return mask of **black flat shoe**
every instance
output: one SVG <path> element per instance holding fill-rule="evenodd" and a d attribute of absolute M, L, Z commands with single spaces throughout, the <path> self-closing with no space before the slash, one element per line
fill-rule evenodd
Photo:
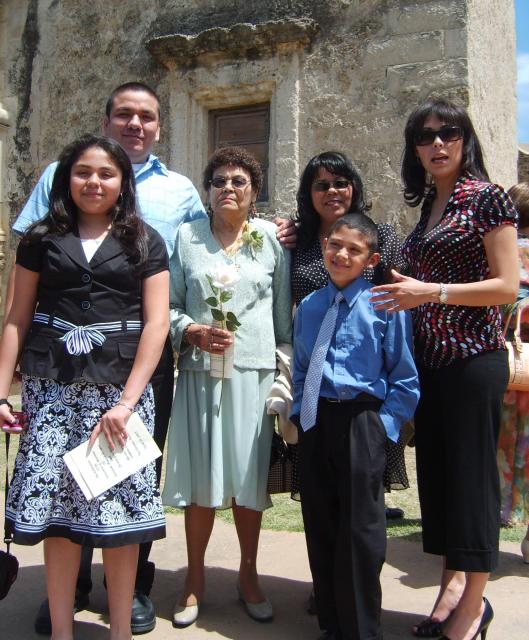
<path fill-rule="evenodd" d="M 147 633 L 153 630 L 156 624 L 156 619 L 154 605 L 148 596 L 140 591 L 136 590 L 133 597 L 131 617 L 131 630 L 133 634 L 138 634 Z"/>
<path fill-rule="evenodd" d="M 494 616 L 493 610 L 488 600 L 484 597 L 483 599 L 485 606 L 483 614 L 481 618 L 479 627 L 475 634 L 471 640 L 476 640 L 480 635 L 482 640 L 486 640 L 486 636 L 488 631 L 488 628 Z M 451 639 L 443 635 L 440 640 L 451 640 Z"/>
<path fill-rule="evenodd" d="M 385 510 L 385 516 L 387 520 L 400 519 L 404 518 L 404 512 L 401 508 L 396 508 L 386 507 Z"/>
<path fill-rule="evenodd" d="M 443 622 L 438 621 L 428 617 L 423 620 L 418 624 L 413 627 L 412 631 L 413 635 L 420 638 L 437 638 L 442 636 L 443 632 L 442 628 Z"/>
<path fill-rule="evenodd" d="M 51 635 L 52 631 L 51 618 L 48 599 L 46 598 L 40 605 L 34 624 L 35 633 L 42 635 Z M 76 590 L 73 612 L 74 614 L 85 609 L 89 603 L 89 595 L 78 590 Z"/>

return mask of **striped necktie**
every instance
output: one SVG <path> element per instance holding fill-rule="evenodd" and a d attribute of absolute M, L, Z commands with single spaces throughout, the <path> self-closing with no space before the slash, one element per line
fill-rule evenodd
<path fill-rule="evenodd" d="M 316 419 L 318 402 L 324 365 L 328 351 L 334 333 L 340 302 L 345 298 L 340 291 L 336 293 L 332 306 L 328 310 L 321 325 L 311 357 L 305 380 L 300 413 L 300 420 L 303 430 L 306 431 L 315 425 Z"/>

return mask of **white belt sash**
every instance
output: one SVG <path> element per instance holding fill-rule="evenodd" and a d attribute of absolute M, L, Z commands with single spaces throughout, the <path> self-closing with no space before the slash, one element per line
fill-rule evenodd
<path fill-rule="evenodd" d="M 34 313 L 33 322 L 47 325 L 65 331 L 64 335 L 59 339 L 65 343 L 67 351 L 71 355 L 89 354 L 95 346 L 100 346 L 105 342 L 106 338 L 104 334 L 122 331 L 141 331 L 144 324 L 140 321 L 134 321 L 128 320 L 124 322 L 119 321 L 103 323 L 95 323 L 82 326 L 78 326 L 65 320 L 42 313 Z"/>

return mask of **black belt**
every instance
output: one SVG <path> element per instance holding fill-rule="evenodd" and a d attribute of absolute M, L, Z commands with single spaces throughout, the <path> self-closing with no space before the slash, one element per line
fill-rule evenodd
<path fill-rule="evenodd" d="M 320 396 L 320 401 L 332 404 L 341 404 L 360 403 L 381 402 L 380 399 L 366 392 L 362 392 L 353 398 L 345 399 L 339 399 L 331 398 Z"/>

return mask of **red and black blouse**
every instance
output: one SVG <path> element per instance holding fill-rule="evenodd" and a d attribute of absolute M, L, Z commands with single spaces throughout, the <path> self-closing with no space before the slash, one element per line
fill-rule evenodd
<path fill-rule="evenodd" d="M 458 181 L 439 223 L 425 234 L 425 230 L 435 194 L 435 187 L 430 191 L 424 200 L 420 220 L 403 244 L 403 256 L 408 265 L 408 273 L 412 277 L 425 282 L 452 283 L 468 283 L 487 279 L 490 273 L 482 237 L 496 227 L 506 224 L 516 226 L 518 216 L 508 194 L 500 186 L 480 181 L 466 172 Z M 412 310 L 414 326 L 415 355 L 419 365 L 432 369 L 443 367 L 458 359 L 492 350 L 505 349 L 500 315 L 498 306 L 478 307 L 432 303 L 426 303 Z"/>

